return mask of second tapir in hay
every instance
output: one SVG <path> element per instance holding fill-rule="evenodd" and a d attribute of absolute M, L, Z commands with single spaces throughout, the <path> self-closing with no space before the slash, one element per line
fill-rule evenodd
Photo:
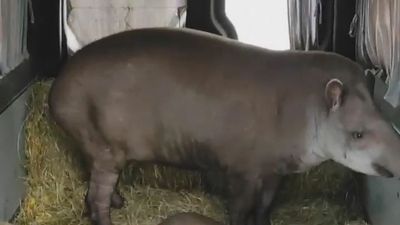
<path fill-rule="evenodd" d="M 122 198 L 115 189 L 121 169 L 130 161 L 167 164 L 191 169 L 223 171 L 227 177 L 230 194 L 229 211 L 231 225 L 264 224 L 270 204 L 282 175 L 304 171 L 325 161 L 331 159 L 356 171 L 371 175 L 400 176 L 400 141 L 390 125 L 385 121 L 377 110 L 366 87 L 362 69 L 355 63 L 336 54 L 319 52 L 271 51 L 202 32 L 187 29 L 147 28 L 115 34 L 92 43 L 77 52 L 67 63 L 53 84 L 49 98 L 50 110 L 55 121 L 80 144 L 82 151 L 90 163 L 91 175 L 87 196 L 87 205 L 90 210 L 93 224 L 111 225 L 110 206 L 120 206 Z"/>
<path fill-rule="evenodd" d="M 211 218 L 202 215 L 197 213 L 191 212 L 184 212 L 180 213 L 177 213 L 173 215 L 169 216 L 165 219 L 159 224 L 157 225 L 224 225 L 221 223 L 216 221 Z"/>

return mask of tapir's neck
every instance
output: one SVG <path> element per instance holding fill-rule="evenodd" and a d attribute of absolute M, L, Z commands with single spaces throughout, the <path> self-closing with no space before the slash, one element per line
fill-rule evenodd
<path fill-rule="evenodd" d="M 275 171 L 280 174 L 286 174 L 304 172 L 318 165 L 324 161 L 328 159 L 324 153 L 323 149 L 324 144 L 322 141 L 320 126 L 323 121 L 323 113 L 314 106 L 316 104 L 309 103 L 306 108 L 307 112 L 305 114 L 306 125 L 303 129 L 304 136 L 300 136 L 305 140 L 298 141 L 305 144 L 300 148 L 290 148 L 290 151 L 281 151 L 282 153 L 277 161 Z"/>
<path fill-rule="evenodd" d="M 306 149 L 305 154 L 301 156 L 302 161 L 304 165 L 302 166 L 310 168 L 319 164 L 328 159 L 324 151 L 324 145 L 323 141 L 324 139 L 321 135 L 321 130 L 325 120 L 326 120 L 326 116 L 322 108 L 323 107 L 318 107 L 318 104 L 311 104 L 307 107 L 306 118 L 308 120 L 307 125 L 305 129 Z"/>

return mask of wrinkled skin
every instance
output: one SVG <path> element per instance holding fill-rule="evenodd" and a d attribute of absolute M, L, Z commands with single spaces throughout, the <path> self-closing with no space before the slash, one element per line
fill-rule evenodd
<path fill-rule="evenodd" d="M 223 174 L 229 194 L 228 208 L 230 217 L 230 225 L 264 225 L 268 223 L 270 206 L 281 177 L 286 174 L 302 172 L 327 160 L 333 160 L 361 173 L 391 177 L 400 175 L 400 142 L 398 137 L 376 109 L 367 90 L 362 69 L 350 60 L 332 53 L 287 51 L 279 52 L 267 50 L 197 31 L 158 28 L 130 31 L 110 36 L 86 46 L 74 55 L 59 74 L 52 87 L 49 98 L 50 111 L 54 121 L 77 141 L 90 166 L 90 180 L 86 201 L 92 224 L 111 225 L 110 207 L 121 207 L 124 201 L 115 188 L 121 170 L 129 162 L 136 161 L 174 165 L 179 167 Z"/>

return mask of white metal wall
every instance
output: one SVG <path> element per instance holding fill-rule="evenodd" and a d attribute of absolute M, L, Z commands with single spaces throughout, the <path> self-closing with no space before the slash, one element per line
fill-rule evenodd
<path fill-rule="evenodd" d="M 25 188 L 24 178 L 25 174 L 24 168 L 25 156 L 24 149 L 25 151 L 25 138 L 23 126 L 24 125 L 27 109 L 27 101 L 30 91 L 27 91 L 11 104 L 0 116 L 0 186 L 0 225 L 2 221 L 8 221 L 14 214 L 18 208 L 23 197 Z"/>

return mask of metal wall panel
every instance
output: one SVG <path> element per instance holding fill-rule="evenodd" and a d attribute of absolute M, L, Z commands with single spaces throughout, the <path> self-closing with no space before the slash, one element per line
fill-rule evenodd
<path fill-rule="evenodd" d="M 365 206 L 372 224 L 373 225 L 395 225 L 400 224 L 400 215 L 398 211 L 400 207 L 400 181 L 397 179 L 391 179 L 378 177 L 366 176 L 364 185 L 365 193 Z M 398 128 L 400 128 L 400 107 L 394 108 L 383 98 L 388 86 L 380 79 L 376 79 L 374 89 L 374 97 L 375 101 L 379 107 L 384 113 L 387 118 L 392 121 L 393 125 Z"/>
<path fill-rule="evenodd" d="M 29 95 L 29 91 L 25 91 L 22 95 L 15 100 L 0 116 L 0 194 L 0 221 L 8 221 L 15 213 L 18 208 L 24 193 L 24 183 L 23 178 L 25 174 L 23 164 L 25 156 L 24 153 L 24 131 L 23 126 L 26 115 L 26 103 Z"/>

